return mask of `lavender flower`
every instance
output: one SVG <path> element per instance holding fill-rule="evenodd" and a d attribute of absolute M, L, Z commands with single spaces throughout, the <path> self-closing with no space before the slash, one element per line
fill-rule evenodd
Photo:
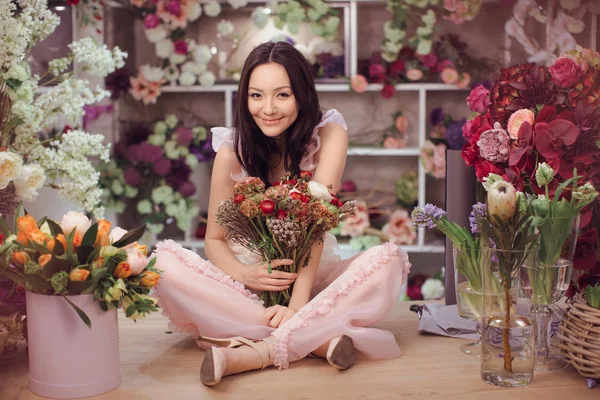
<path fill-rule="evenodd" d="M 443 111 L 441 107 L 438 107 L 433 109 L 430 113 L 430 123 L 432 126 L 436 126 L 442 123 L 444 119 L 444 115 Z"/>
<path fill-rule="evenodd" d="M 478 217 L 483 217 L 487 212 L 487 205 L 484 203 L 480 203 L 480 202 L 474 205 L 473 204 L 472 210 L 469 217 L 469 221 L 472 234 L 476 234 L 479 233 L 477 224 L 477 216 L 480 216 Z M 476 216 L 475 212 L 478 215 Z"/>
<path fill-rule="evenodd" d="M 453 122 L 447 126 L 445 135 L 449 145 L 451 149 L 461 149 L 467 142 L 462 133 L 462 127 L 467 120 L 463 119 L 461 121 Z"/>
<path fill-rule="evenodd" d="M 446 212 L 440 208 L 435 206 L 431 204 L 426 204 L 423 208 L 417 207 L 412 211 L 411 216 L 414 225 L 421 227 L 426 227 L 430 229 L 436 228 L 438 223 L 441 219 L 441 218 L 446 216 Z"/>

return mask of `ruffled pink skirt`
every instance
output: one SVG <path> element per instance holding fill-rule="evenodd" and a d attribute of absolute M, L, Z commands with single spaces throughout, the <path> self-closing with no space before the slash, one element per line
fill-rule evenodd
<path fill-rule="evenodd" d="M 156 247 L 157 260 L 156 267 L 164 272 L 155 293 L 164 314 L 170 321 L 170 329 L 176 332 L 185 332 L 197 336 L 222 338 L 241 336 L 252 339 L 262 339 L 271 335 L 275 337 L 275 365 L 280 368 L 287 368 L 290 362 L 300 359 L 331 339 L 345 334 L 352 338 L 356 349 L 373 359 L 395 358 L 401 354 L 392 332 L 371 327 L 385 318 L 391 311 L 398 298 L 400 290 L 408 275 L 411 265 L 406 254 L 390 243 L 374 247 L 350 259 L 338 261 L 319 266 L 310 301 L 289 320 L 277 329 L 266 326 L 263 317 L 265 309 L 258 296 L 230 277 L 217 267 L 171 240 L 167 240 Z"/>

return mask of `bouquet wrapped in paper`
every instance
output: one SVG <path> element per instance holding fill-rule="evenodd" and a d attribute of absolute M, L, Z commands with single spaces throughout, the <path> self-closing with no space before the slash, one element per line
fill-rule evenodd
<path fill-rule="evenodd" d="M 291 259 L 294 264 L 283 267 L 285 271 L 294 273 L 309 262 L 311 249 L 315 243 L 322 241 L 326 232 L 336 227 L 352 213 L 355 207 L 353 201 L 343 203 L 329 192 L 328 188 L 312 179 L 311 172 L 303 171 L 297 179 L 287 177 L 267 188 L 264 182 L 259 178 L 249 177 L 235 184 L 233 198 L 220 202 L 217 213 L 217 222 L 226 229 L 226 238 L 241 245 L 259 255 L 266 262 L 277 259 Z M 275 304 L 288 305 L 293 285 L 289 289 L 279 292 L 262 292 L 261 297 L 267 307 Z"/>

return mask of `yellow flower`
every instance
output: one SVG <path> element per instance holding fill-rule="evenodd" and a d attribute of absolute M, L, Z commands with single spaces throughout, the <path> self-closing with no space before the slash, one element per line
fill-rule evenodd
<path fill-rule="evenodd" d="M 489 215 L 498 217 L 501 221 L 506 221 L 514 216 L 516 209 L 517 194 L 512 184 L 504 181 L 497 181 L 491 185 L 487 195 L 487 206 Z"/>
<path fill-rule="evenodd" d="M 45 244 L 48 239 L 47 237 L 40 229 L 29 232 L 27 235 L 27 237 L 30 241 L 42 246 L 46 245 Z"/>
<path fill-rule="evenodd" d="M 90 275 L 90 271 L 84 269 L 79 268 L 73 269 L 69 275 L 69 280 L 72 281 L 85 281 L 88 277 Z"/>
<path fill-rule="evenodd" d="M 35 220 L 30 214 L 17 218 L 17 225 L 18 231 L 23 233 L 28 236 L 31 232 L 38 231 L 39 229 Z"/>
<path fill-rule="evenodd" d="M 111 228 L 111 223 L 105 220 L 99 220 L 98 223 L 98 230 L 96 240 L 94 246 L 105 246 L 109 244 L 109 236 Z"/>
<path fill-rule="evenodd" d="M 150 271 L 145 271 L 141 276 L 141 280 L 140 282 L 142 286 L 147 287 L 147 288 L 156 286 L 158 284 L 160 277 L 156 272 Z"/>

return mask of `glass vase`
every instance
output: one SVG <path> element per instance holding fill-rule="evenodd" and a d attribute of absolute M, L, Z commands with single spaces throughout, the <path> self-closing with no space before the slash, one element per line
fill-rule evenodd
<path fill-rule="evenodd" d="M 537 248 L 522 250 L 499 250 L 483 245 L 481 251 L 482 285 L 482 307 L 483 319 L 482 323 L 481 376 L 484 381 L 495 386 L 514 387 L 524 386 L 532 382 L 534 369 L 534 322 L 527 316 L 517 312 L 517 305 L 519 293 L 519 272 L 521 267 L 535 261 Z"/>
<path fill-rule="evenodd" d="M 479 249 L 474 249 L 457 246 L 453 246 L 454 278 L 458 313 L 461 317 L 477 323 L 477 333 L 481 335 L 482 305 L 481 282 L 481 269 L 479 263 Z M 481 342 L 479 338 L 478 340 L 463 344 L 460 348 L 463 353 L 477 357 L 480 357 L 481 349 Z"/>
<path fill-rule="evenodd" d="M 521 269 L 521 285 L 523 294 L 531 300 L 531 314 L 536 323 L 535 364 L 535 370 L 551 370 L 565 368 L 568 364 L 560 355 L 558 351 L 553 355 L 550 347 L 552 311 L 550 306 L 560 300 L 568 288 L 570 283 L 573 265 L 573 261 L 579 227 L 579 216 L 562 218 L 548 218 L 537 228 L 540 241 L 539 251 L 536 258 L 536 262 L 530 265 L 524 265 Z"/>

